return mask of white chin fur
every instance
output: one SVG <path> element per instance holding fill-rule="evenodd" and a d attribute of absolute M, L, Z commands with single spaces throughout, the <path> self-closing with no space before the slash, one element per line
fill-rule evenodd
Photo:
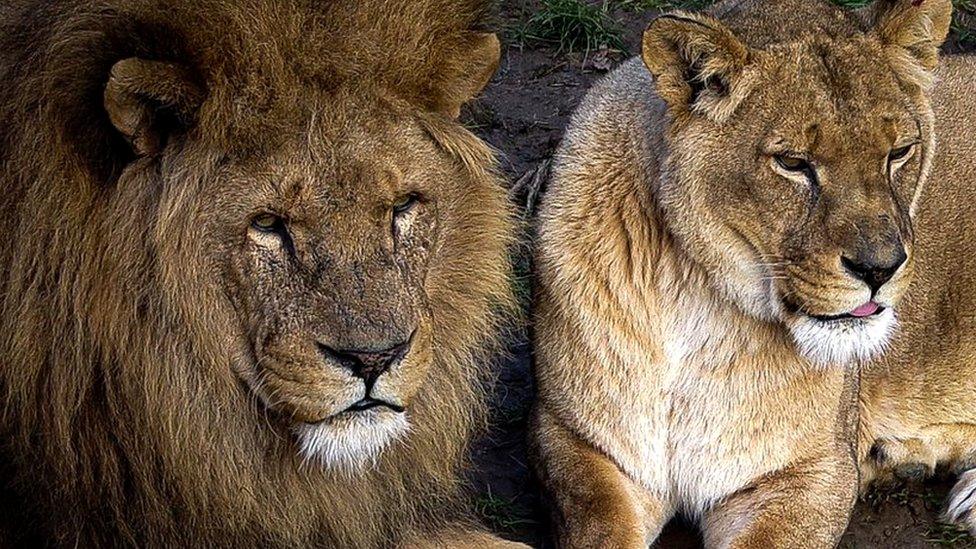
<path fill-rule="evenodd" d="M 892 309 L 887 309 L 874 316 L 857 320 L 820 321 L 806 316 L 797 316 L 788 321 L 790 331 L 800 353 L 811 361 L 823 366 L 846 365 L 856 360 L 866 361 L 876 357 L 886 350 L 897 324 L 896 316 Z"/>
<path fill-rule="evenodd" d="M 315 464 L 327 468 L 355 472 L 369 466 L 374 466 L 379 456 L 390 444 L 404 436 L 410 430 L 410 424 L 406 414 L 384 409 L 376 409 L 352 415 L 344 415 L 315 424 L 302 424 L 295 427 L 300 453 L 306 462 Z"/>

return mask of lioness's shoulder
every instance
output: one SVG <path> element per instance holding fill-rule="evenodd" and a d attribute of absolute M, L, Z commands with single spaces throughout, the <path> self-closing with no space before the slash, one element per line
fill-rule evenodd
<path fill-rule="evenodd" d="M 541 201 L 538 214 L 537 267 L 541 279 L 563 276 L 575 277 L 574 272 L 589 261 L 583 258 L 601 254 L 598 250 L 612 243 L 606 236 L 616 230 L 611 226 L 623 204 L 647 204 L 649 195 L 659 172 L 659 164 L 664 155 L 665 104 L 654 92 L 654 81 L 640 59 L 636 58 L 625 63 L 592 88 L 575 113 L 555 157 L 551 177 Z"/>
<path fill-rule="evenodd" d="M 654 81 L 639 57 L 624 63 L 591 88 L 573 115 L 562 142 L 556 154 L 552 177 L 540 210 L 543 216 L 567 194 L 580 194 L 589 193 L 587 180 L 591 181 L 602 172 L 615 171 L 623 165 L 638 162 L 651 150 L 650 142 L 658 138 L 665 110 L 664 103 L 653 93 Z"/>
<path fill-rule="evenodd" d="M 571 133 L 578 130 L 580 125 L 590 121 L 594 118 L 602 118 L 611 115 L 621 115 L 626 116 L 626 112 L 612 112 L 628 106 L 647 106 L 649 102 L 647 96 L 653 85 L 652 77 L 639 57 L 634 57 L 613 70 L 590 89 L 574 115 L 567 133 Z"/>

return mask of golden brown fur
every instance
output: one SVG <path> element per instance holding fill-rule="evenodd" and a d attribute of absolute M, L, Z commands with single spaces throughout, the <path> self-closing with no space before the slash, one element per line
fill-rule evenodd
<path fill-rule="evenodd" d="M 455 122 L 456 110 L 483 87 L 498 61 L 497 39 L 470 31 L 483 9 L 474 0 L 246 0 L 241 2 L 126 0 L 44 2 L 17 0 L 0 9 L 0 206 L 7 230 L 0 246 L 0 531 L 9 543 L 67 546 L 308 546 L 385 547 L 402 542 L 496 543 L 496 539 L 467 529 L 459 478 L 468 439 L 482 416 L 485 355 L 502 314 L 511 309 L 507 254 L 511 233 L 511 212 L 487 147 Z M 410 431 L 349 466 L 320 463 L 313 449 L 301 456 L 295 430 L 320 420 L 326 428 L 362 385 L 322 349 L 327 345 L 373 349 L 409 335 L 410 348 L 374 387 L 406 408 Z M 278 214 L 288 230 L 264 231 L 259 224 L 262 209 Z"/>
<path fill-rule="evenodd" d="M 867 451 L 857 445 L 859 365 L 900 344 L 906 356 L 918 342 L 891 341 L 897 318 L 911 324 L 912 306 L 902 300 L 920 261 L 943 261 L 918 249 L 947 236 L 919 236 L 936 136 L 931 94 L 938 49 L 948 30 L 951 8 L 949 0 L 883 0 L 865 12 L 845 12 L 827 2 L 732 0 L 717 5 L 708 16 L 678 13 L 657 19 L 644 34 L 643 59 L 627 63 L 593 89 L 577 113 L 562 145 L 540 215 L 536 325 L 538 396 L 533 434 L 537 467 L 552 498 L 561 544 L 570 547 L 645 547 L 672 516 L 680 512 L 699 521 L 709 547 L 824 547 L 836 544 L 847 523 Z M 954 399 L 938 403 L 932 417 L 965 423 L 975 393 L 969 383 L 951 383 L 948 368 L 941 378 Z M 908 402 L 912 383 L 874 382 Z M 924 420 L 907 429 L 887 429 L 882 437 L 921 432 Z M 879 396 L 867 418 L 894 406 Z M 866 310 L 875 314 L 858 319 L 849 313 Z"/>
<path fill-rule="evenodd" d="M 889 351 L 881 359 L 867 366 L 862 377 L 860 455 L 863 485 L 892 473 L 917 477 L 932 474 L 937 466 L 963 475 L 949 499 L 945 518 L 976 534 L 976 471 L 976 325 L 972 311 L 976 308 L 976 259 L 973 254 L 976 225 L 976 188 L 973 183 L 976 170 L 976 108 L 971 91 L 976 84 L 976 57 L 970 55 L 943 58 L 938 72 L 933 102 L 937 123 L 938 149 L 928 184 L 920 200 L 915 223 L 916 270 L 899 314 L 900 326 Z"/>

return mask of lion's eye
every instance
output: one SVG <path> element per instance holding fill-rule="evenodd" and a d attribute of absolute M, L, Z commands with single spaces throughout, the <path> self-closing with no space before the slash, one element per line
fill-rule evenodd
<path fill-rule="evenodd" d="M 792 172 L 808 172 L 811 168 L 810 164 L 805 160 L 801 158 L 785 155 L 776 155 L 775 160 L 779 166 L 785 170 Z"/>
<path fill-rule="evenodd" d="M 278 216 L 271 214 L 261 214 L 252 219 L 251 225 L 256 230 L 269 233 L 274 232 L 279 232 L 283 227 L 283 220 Z"/>
<path fill-rule="evenodd" d="M 912 152 L 914 148 L 914 145 L 908 145 L 906 146 L 897 148 L 892 150 L 889 154 L 889 162 L 896 162 L 904 159 L 908 157 Z"/>
<path fill-rule="evenodd" d="M 404 196 L 398 200 L 393 205 L 394 214 L 398 215 L 405 213 L 414 207 L 419 200 L 419 195 L 416 193 L 411 193 Z"/>

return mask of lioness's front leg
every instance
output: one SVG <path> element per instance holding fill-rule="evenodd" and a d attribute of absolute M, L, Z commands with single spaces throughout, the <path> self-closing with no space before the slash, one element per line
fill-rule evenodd
<path fill-rule="evenodd" d="M 929 425 L 903 433 L 901 437 L 887 436 L 873 442 L 870 453 L 865 456 L 861 464 L 862 487 L 867 485 L 863 479 L 874 480 L 891 476 L 920 479 L 933 474 L 938 466 L 943 465 L 953 472 L 961 473 L 957 482 L 948 497 L 942 519 L 963 528 L 976 535 L 976 424 L 951 422 L 946 421 Z M 963 395 L 955 401 L 966 401 Z"/>
<path fill-rule="evenodd" d="M 729 497 L 705 514 L 702 525 L 706 547 L 738 549 L 798 548 L 821 549 L 835 547 L 846 528 L 856 499 L 857 478 L 853 459 L 848 463 L 842 457 L 819 460 L 806 465 L 788 468 L 765 477 L 749 487 Z"/>
<path fill-rule="evenodd" d="M 571 548 L 611 547 L 620 549 L 644 547 L 657 535 L 670 516 L 664 505 L 650 500 L 608 457 L 561 424 L 542 404 L 536 406 L 532 430 L 536 469 L 551 500 L 559 546 Z"/>
<path fill-rule="evenodd" d="M 462 526 L 446 528 L 432 533 L 416 534 L 400 545 L 400 549 L 528 549 L 527 545 L 506 540 L 484 531 Z"/>

